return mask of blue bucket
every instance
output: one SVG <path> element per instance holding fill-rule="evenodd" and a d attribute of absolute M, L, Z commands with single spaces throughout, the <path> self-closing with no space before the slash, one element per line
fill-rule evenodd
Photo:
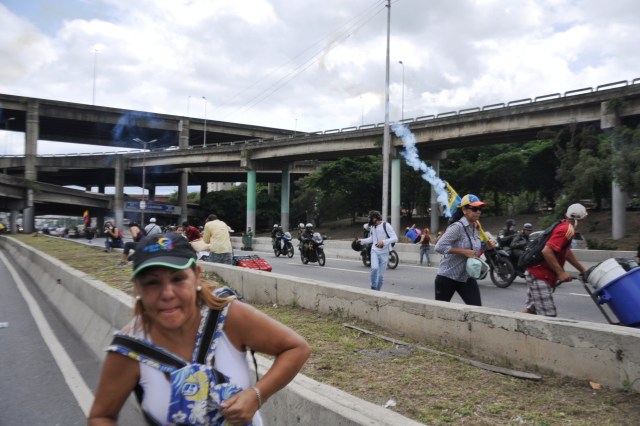
<path fill-rule="evenodd" d="M 616 278 L 594 292 L 598 297 L 598 303 L 602 304 L 607 303 L 619 320 L 621 324 L 632 327 L 640 328 L 640 267 L 637 267 Z"/>

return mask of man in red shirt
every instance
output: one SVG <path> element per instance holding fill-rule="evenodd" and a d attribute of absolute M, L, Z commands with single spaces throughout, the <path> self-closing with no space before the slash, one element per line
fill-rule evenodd
<path fill-rule="evenodd" d="M 195 227 L 191 225 L 189 225 L 188 221 L 184 221 L 182 224 L 184 228 L 184 234 L 188 240 L 190 242 L 198 239 L 202 237 L 200 231 Z"/>
<path fill-rule="evenodd" d="M 555 227 L 542 251 L 544 257 L 543 261 L 528 268 L 525 275 L 528 288 L 527 299 L 523 312 L 554 317 L 558 315 L 553 298 L 553 292 L 559 283 L 571 281 L 573 277 L 563 269 L 566 260 L 582 274 L 586 272 L 585 268 L 576 258 L 571 249 L 571 243 L 575 233 L 575 228 L 580 221 L 584 220 L 587 216 L 586 208 L 580 204 L 571 204 L 565 214 L 565 218 Z"/>

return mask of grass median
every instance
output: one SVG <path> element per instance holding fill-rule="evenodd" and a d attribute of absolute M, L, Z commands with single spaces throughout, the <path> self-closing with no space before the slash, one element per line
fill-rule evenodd
<path fill-rule="evenodd" d="M 307 376 L 378 405 L 388 405 L 391 410 L 425 424 L 504 425 L 636 425 L 640 416 L 640 394 L 629 391 L 616 391 L 584 381 L 565 378 L 542 371 L 540 381 L 525 380 L 477 368 L 446 355 L 424 350 L 425 347 L 464 357 L 468 355 L 424 341 L 416 341 L 355 318 L 349 318 L 339 311 L 326 315 L 294 306 L 253 305 L 257 308 L 292 328 L 307 339 L 313 349 L 312 356 L 301 371 Z M 17 235 L 17 239 L 127 294 L 131 294 L 131 267 L 116 267 L 121 256 L 119 252 L 105 253 L 102 247 L 86 245 L 56 237 Z M 344 325 L 370 331 L 372 335 Z M 217 281 L 217 277 L 208 275 L 208 281 Z"/>

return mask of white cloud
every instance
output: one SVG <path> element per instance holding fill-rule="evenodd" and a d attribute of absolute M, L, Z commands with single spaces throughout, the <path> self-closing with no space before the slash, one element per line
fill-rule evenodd
<path fill-rule="evenodd" d="M 386 33 L 386 0 L 334 0 L 294 2 L 287 0 L 93 0 L 63 0 L 53 11 L 44 0 L 31 0 L 28 5 L 13 1 L 0 4 L 0 92 L 84 103 L 92 103 L 94 60 L 96 65 L 96 104 L 109 106 L 181 114 L 204 117 L 203 95 L 207 97 L 207 119 L 312 131 L 384 121 Z M 401 116 L 402 68 L 398 61 L 404 61 L 404 117 L 419 116 L 560 92 L 639 77 L 640 58 L 634 54 L 640 35 L 636 29 L 640 11 L 640 3 L 634 0 L 521 0 L 394 0 L 391 11 L 390 94 L 391 120 Z M 96 55 L 93 48 L 102 46 Z"/>

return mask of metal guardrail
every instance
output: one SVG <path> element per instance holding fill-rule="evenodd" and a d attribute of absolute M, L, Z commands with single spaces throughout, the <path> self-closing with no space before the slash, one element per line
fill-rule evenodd
<path fill-rule="evenodd" d="M 523 105 L 543 101 L 582 94 L 593 93 L 594 89 L 590 87 L 566 91 L 563 96 L 561 93 L 556 93 L 529 98 L 510 101 L 506 103 L 500 103 L 492 104 L 481 107 L 468 108 L 460 110 L 422 116 L 400 120 L 400 123 L 407 124 L 439 119 L 514 106 Z M 360 126 L 353 126 L 340 129 L 333 129 L 322 131 L 303 133 L 299 134 L 310 137 L 337 133 L 371 129 L 383 127 L 385 122 L 375 124 L 364 124 Z M 276 137 L 253 139 L 238 141 L 214 143 L 206 145 L 207 147 L 220 146 L 229 146 L 239 144 L 255 144 L 283 139 L 291 139 L 297 135 L 292 134 L 281 137 Z M 640 77 L 630 81 L 622 80 L 597 86 L 595 90 L 597 92 L 604 91 L 636 84 L 640 84 Z M 106 155 L 140 153 L 144 150 L 133 150 L 129 151 L 123 151 L 92 153 L 64 154 L 51 154 L 39 155 L 43 157 Z M 161 152 L 169 150 L 192 149 L 204 148 L 201 146 L 191 146 L 184 148 L 173 146 L 165 148 L 159 148 L 151 150 Z M 5 155 L 5 157 L 24 157 L 24 155 Z"/>

